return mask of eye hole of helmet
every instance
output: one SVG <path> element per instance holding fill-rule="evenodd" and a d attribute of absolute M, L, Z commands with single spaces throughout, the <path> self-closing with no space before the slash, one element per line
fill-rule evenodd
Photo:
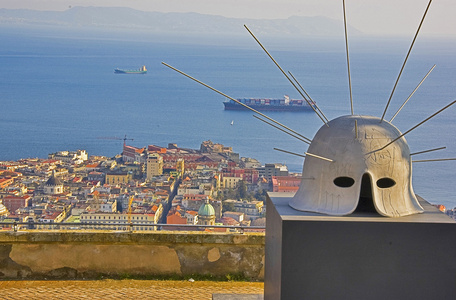
<path fill-rule="evenodd" d="M 355 181 L 353 178 L 349 177 L 342 176 L 334 179 L 334 184 L 339 187 L 346 188 L 351 187 L 353 184 L 354 186 Z"/>
<path fill-rule="evenodd" d="M 385 178 L 378 179 L 376 183 L 379 188 L 388 188 L 393 187 L 396 183 L 393 179 L 385 177 Z"/>

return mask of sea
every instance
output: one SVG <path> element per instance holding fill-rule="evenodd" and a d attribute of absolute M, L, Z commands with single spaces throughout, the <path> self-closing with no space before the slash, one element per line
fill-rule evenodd
<path fill-rule="evenodd" d="M 164 66 L 163 61 L 234 98 L 282 98 L 287 95 L 294 99 L 302 98 L 249 34 L 228 36 L 207 36 L 203 33 L 183 35 L 161 34 L 137 31 L 105 30 L 0 25 L 0 161 L 34 157 L 44 158 L 55 151 L 85 149 L 91 155 L 114 156 L 122 152 L 123 137 L 128 145 L 142 147 L 153 144 L 166 147 L 170 143 L 176 143 L 179 147 L 198 149 L 202 141 L 209 140 L 229 146 L 242 157 L 253 157 L 263 163 L 285 163 L 292 172 L 302 172 L 303 158 L 274 150 L 278 148 L 297 153 L 306 152 L 306 144 L 258 120 L 248 111 L 224 111 L 225 97 Z M 263 36 L 259 32 L 257 36 L 286 73 L 290 71 L 329 119 L 351 114 L 347 62 L 343 32 L 340 38 L 281 37 Z M 403 70 L 385 117 L 389 121 L 435 63 L 435 67 L 392 123 L 404 133 L 456 99 L 456 40 L 447 38 L 419 37 Z M 413 38 L 412 33 L 407 37 L 386 38 L 357 36 L 349 40 L 350 66 L 354 114 L 382 116 Z M 418 155 L 413 159 L 456 158 L 456 104 L 405 135 L 412 153 L 445 146 L 445 150 Z M 430 202 L 452 208 L 456 206 L 456 161 L 413 163 L 413 186 L 416 193 Z M 268 116 L 311 138 L 324 123 L 312 112 L 267 112 Z M 137 69 L 143 65 L 149 69 L 146 75 L 123 75 L 114 73 L 114 68 Z"/>

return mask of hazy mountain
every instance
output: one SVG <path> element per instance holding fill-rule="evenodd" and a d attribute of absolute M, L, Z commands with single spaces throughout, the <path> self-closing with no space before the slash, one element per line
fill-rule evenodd
<path fill-rule="evenodd" d="M 179 33 L 227 34 L 231 35 L 246 34 L 241 24 L 246 24 L 254 31 L 263 35 L 296 36 L 340 36 L 343 31 L 343 22 L 323 17 L 300 17 L 296 16 L 285 19 L 239 19 L 193 13 L 165 13 L 140 11 L 128 8 L 74 7 L 64 11 L 47 11 L 0 9 L 0 24 L 42 25 L 66 27 L 81 27 L 88 28 L 93 27 L 109 29 L 121 29 L 144 30 L 151 32 L 164 33 L 170 32 Z M 354 28 L 350 28 L 350 35 L 362 33 Z"/>

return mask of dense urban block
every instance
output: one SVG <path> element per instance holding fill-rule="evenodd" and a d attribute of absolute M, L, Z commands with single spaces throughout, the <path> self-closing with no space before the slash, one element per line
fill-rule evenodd
<path fill-rule="evenodd" d="M 84 150 L 58 152 L 49 154 L 47 158 L 32 158 L 0 162 L 0 194 L 1 200 L 0 211 L 2 226 L 7 229 L 14 222 L 28 224 L 18 226 L 27 229 L 89 229 L 145 231 L 168 230 L 236 231 L 240 230 L 263 231 L 265 224 L 265 196 L 268 191 L 296 191 L 301 175 L 289 173 L 286 165 L 274 163 L 262 164 L 254 158 L 241 158 L 231 148 L 208 140 L 201 143 L 200 149 L 181 148 L 171 143 L 166 147 L 151 145 L 139 148 L 124 144 L 122 153 L 113 157 L 91 156 Z M 190 230 L 188 225 L 195 225 Z M 221 228 L 216 225 L 227 226 Z"/>

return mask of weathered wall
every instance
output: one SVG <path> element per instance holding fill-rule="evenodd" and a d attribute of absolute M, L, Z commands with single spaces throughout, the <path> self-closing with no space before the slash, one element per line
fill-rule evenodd
<path fill-rule="evenodd" d="M 239 276 L 253 280 L 264 280 L 264 234 L 229 234 L 196 232 L 165 232 L 143 233 L 114 232 L 34 231 L 0 232 L 0 279 L 55 278 L 75 279 L 109 277 L 117 278 L 128 277 L 140 277 L 195 276 L 210 277 Z"/>

